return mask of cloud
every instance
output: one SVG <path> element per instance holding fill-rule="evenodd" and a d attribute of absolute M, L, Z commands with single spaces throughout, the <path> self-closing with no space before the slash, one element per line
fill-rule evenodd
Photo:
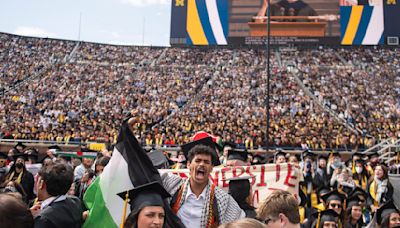
<path fill-rule="evenodd" d="M 171 3 L 171 0 L 121 0 L 122 3 L 129 4 L 135 6 L 139 6 L 141 7 L 153 5 L 167 5 Z"/>
<path fill-rule="evenodd" d="M 55 37 L 56 35 L 56 34 L 49 32 L 48 32 L 45 30 L 37 27 L 33 27 L 22 26 L 18 27 L 17 27 L 13 34 L 25 36 L 42 37 Z"/>

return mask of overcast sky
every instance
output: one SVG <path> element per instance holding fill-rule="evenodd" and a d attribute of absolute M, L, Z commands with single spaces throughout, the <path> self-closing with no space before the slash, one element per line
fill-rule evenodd
<path fill-rule="evenodd" d="M 84 41 L 88 41 L 117 44 L 126 44 L 164 46 L 169 46 L 170 18 L 171 0 L 0 0 L 0 32 L 31 36 L 78 40 L 80 15 L 82 14 L 80 39 Z"/>

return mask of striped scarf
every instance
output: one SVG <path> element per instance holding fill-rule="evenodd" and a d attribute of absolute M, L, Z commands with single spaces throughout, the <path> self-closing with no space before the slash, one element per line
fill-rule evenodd
<path fill-rule="evenodd" d="M 213 207 L 213 205 L 215 197 L 215 185 L 210 181 L 207 185 L 205 189 L 206 193 L 206 198 L 205 202 L 206 202 L 203 206 L 201 214 L 201 227 L 209 228 L 216 227 L 218 226 L 219 222 L 220 221 L 215 221 L 214 218 L 215 213 Z M 179 210 L 183 204 L 185 200 L 187 195 L 188 189 L 190 187 L 190 183 L 188 179 L 183 182 L 183 183 L 180 189 L 179 190 L 177 199 L 175 203 L 172 208 L 173 211 L 176 215 Z"/>

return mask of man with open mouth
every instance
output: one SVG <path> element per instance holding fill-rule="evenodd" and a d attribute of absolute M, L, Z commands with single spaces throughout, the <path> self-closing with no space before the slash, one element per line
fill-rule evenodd
<path fill-rule="evenodd" d="M 188 160 L 187 166 L 190 171 L 190 177 L 186 180 L 181 179 L 179 176 L 168 173 L 162 175 L 163 183 L 166 190 L 172 195 L 171 204 L 172 209 L 177 215 L 185 226 L 189 228 L 207 228 L 216 227 L 221 224 L 230 222 L 245 217 L 245 213 L 231 196 L 215 185 L 209 180 L 209 176 L 214 166 L 219 165 L 219 160 L 216 154 L 214 143 L 210 136 L 181 146 Z"/>

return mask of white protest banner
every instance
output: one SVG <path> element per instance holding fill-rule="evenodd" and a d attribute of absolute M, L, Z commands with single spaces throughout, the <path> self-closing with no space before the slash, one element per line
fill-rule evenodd
<path fill-rule="evenodd" d="M 247 166 L 225 167 L 214 167 L 213 171 L 210 175 L 210 179 L 219 187 L 227 191 L 228 189 L 229 183 L 228 179 L 236 177 L 243 177 L 248 176 L 253 177 L 249 179 L 252 187 L 253 197 L 253 206 L 257 207 L 259 203 L 267 197 L 271 191 L 278 189 L 285 190 L 290 192 L 297 198 L 299 182 L 301 179 L 301 174 L 297 168 L 290 164 L 284 163 L 286 164 L 271 164 Z M 189 178 L 189 169 L 174 170 L 168 169 L 166 170 L 160 170 L 160 173 L 170 172 L 179 175 L 183 178 Z"/>
<path fill-rule="evenodd" d="M 38 163 L 34 164 L 25 164 L 26 169 L 34 176 L 38 173 L 42 166 L 42 164 Z"/>

